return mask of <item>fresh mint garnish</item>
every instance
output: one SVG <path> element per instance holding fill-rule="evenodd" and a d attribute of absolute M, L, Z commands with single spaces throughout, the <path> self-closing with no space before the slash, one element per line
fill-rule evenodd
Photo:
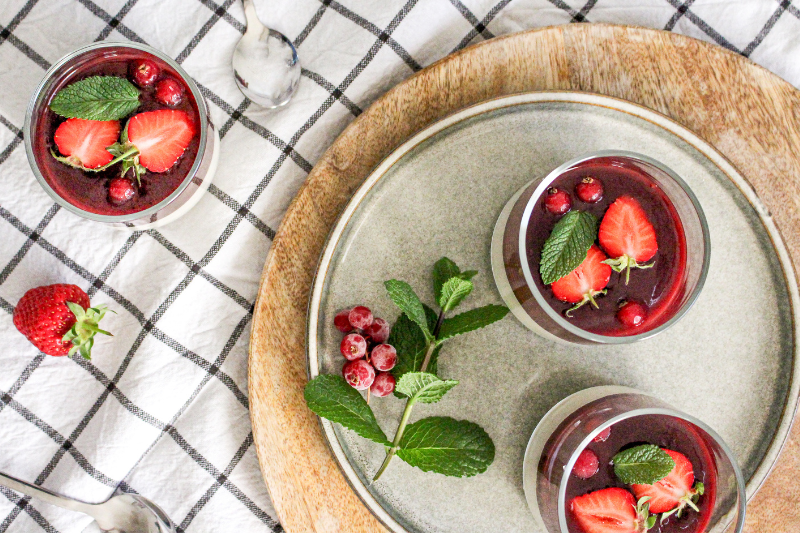
<path fill-rule="evenodd" d="M 397 383 L 396 389 L 399 393 L 408 397 L 414 402 L 433 403 L 437 402 L 451 389 L 456 386 L 459 382 L 455 380 L 442 380 L 432 373 L 422 372 L 408 372 Z"/>
<path fill-rule="evenodd" d="M 414 322 L 418 325 L 427 339 L 431 339 L 432 335 L 428 327 L 424 309 L 422 304 L 419 298 L 407 282 L 392 279 L 384 282 L 385 287 L 392 301 Z"/>
<path fill-rule="evenodd" d="M 674 460 L 658 446 L 650 444 L 646 444 L 630 448 L 618 453 L 612 459 L 615 474 L 624 484 L 644 484 L 651 485 L 665 478 L 675 466 Z"/>
<path fill-rule="evenodd" d="M 378 424 L 373 412 L 360 393 L 350 386 L 340 375 L 320 375 L 308 383 L 304 390 L 304 396 L 309 408 L 320 416 L 339 424 L 355 432 L 365 438 L 386 446 L 392 445 Z"/>
<path fill-rule="evenodd" d="M 401 440 L 397 455 L 406 462 L 424 471 L 430 471 L 450 476 L 461 477 L 473 476 L 485 471 L 493 461 L 496 449 L 489 435 L 478 425 L 468 421 L 458 420 L 448 417 L 429 417 L 408 425 Z"/>
<path fill-rule="evenodd" d="M 443 257 L 433 265 L 433 276 L 434 296 L 437 302 L 440 301 L 442 289 L 445 283 L 452 278 L 456 277 L 460 274 L 460 270 L 456 264 L 447 257 Z"/>
<path fill-rule="evenodd" d="M 459 277 L 453 277 L 444 283 L 438 303 L 443 312 L 447 313 L 461 303 L 462 300 L 471 293 L 474 287 L 472 281 L 463 279 Z"/>
<path fill-rule="evenodd" d="M 580 265 L 586 257 L 589 249 L 597 237 L 597 219 L 590 213 L 579 211 L 571 211 L 562 217 L 555 225 L 542 250 L 539 270 L 544 284 L 550 284 L 567 275 Z"/>
<path fill-rule="evenodd" d="M 485 327 L 505 317 L 509 311 L 508 307 L 491 304 L 486 306 L 473 309 L 444 320 L 440 330 L 439 339 L 442 340 Z"/>
<path fill-rule="evenodd" d="M 49 106 L 54 113 L 67 118 L 76 118 L 101 121 L 118 120 L 123 118 L 131 113 L 139 107 L 139 89 L 126 79 L 112 76 L 93 76 L 71 84 L 59 91 L 52 100 Z"/>
<path fill-rule="evenodd" d="M 404 312 L 398 319 L 392 328 L 387 343 L 396 348 L 398 360 L 391 372 L 398 382 L 406 372 L 419 372 L 425 359 L 429 344 L 421 330 Z M 437 361 L 441 346 L 437 346 L 432 354 L 426 371 L 437 374 Z M 424 306 L 429 329 L 433 330 L 437 321 L 437 315 L 430 307 Z M 399 395 L 396 389 L 394 394 Z"/>

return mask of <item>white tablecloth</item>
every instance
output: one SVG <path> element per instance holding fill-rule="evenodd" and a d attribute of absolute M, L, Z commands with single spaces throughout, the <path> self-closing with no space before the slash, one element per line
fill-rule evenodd
<path fill-rule="evenodd" d="M 0 4 L 0 335 L 0 470 L 83 499 L 100 502 L 118 487 L 155 499 L 184 531 L 280 531 L 256 459 L 248 413 L 246 366 L 252 311 L 264 258 L 287 206 L 316 161 L 345 126 L 391 86 L 451 52 L 491 37 L 535 27 L 575 22 L 615 22 L 672 30 L 719 44 L 750 58 L 800 87 L 800 8 L 787 0 L 513 0 L 255 0 L 262 21 L 286 34 L 297 46 L 304 69 L 299 90 L 288 107 L 267 113 L 244 99 L 234 84 L 230 63 L 233 48 L 244 29 L 242 4 L 233 0 L 2 0 Z M 49 65 L 79 46 L 102 39 L 143 41 L 175 58 L 201 86 L 222 139 L 219 169 L 210 191 L 187 216 L 159 230 L 133 233 L 85 221 L 57 207 L 36 182 L 25 157 L 21 131 L 29 96 Z M 119 314 L 105 318 L 115 337 L 98 339 L 92 361 L 44 356 L 17 333 L 10 318 L 17 301 L 30 287 L 58 282 L 75 283 L 88 291 L 94 303 L 106 303 Z M 30 531 L 81 532 L 92 520 L 0 489 L 0 533 Z"/>

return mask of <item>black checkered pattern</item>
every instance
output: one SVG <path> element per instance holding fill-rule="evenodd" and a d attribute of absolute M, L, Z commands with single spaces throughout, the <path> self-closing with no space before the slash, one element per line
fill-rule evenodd
<path fill-rule="evenodd" d="M 303 65 L 301 86 L 291 105 L 273 112 L 262 111 L 236 90 L 229 64 L 233 46 L 246 28 L 238 0 L 5 0 L 0 5 L 0 209 L 0 317 L 4 349 L 0 353 L 0 470 L 87 500 L 102 501 L 115 489 L 144 494 L 161 504 L 183 531 L 280 531 L 257 465 L 249 422 L 246 377 L 247 345 L 261 268 L 284 211 L 314 163 L 339 132 L 385 90 L 446 54 L 482 40 L 528 28 L 571 22 L 617 22 L 667 29 L 707 40 L 754 59 L 798 86 L 800 82 L 800 9 L 789 0 L 652 0 L 633 10 L 622 0 L 273 0 L 255 1 L 263 21 L 287 34 L 297 47 Z M 207 194 L 192 212 L 162 229 L 133 233 L 81 220 L 52 203 L 34 180 L 22 148 L 24 110 L 32 90 L 50 64 L 79 45 L 106 39 L 138 41 L 157 47 L 175 58 L 198 81 L 222 138 L 219 171 Z M 115 338 L 98 340 L 93 361 L 53 358 L 38 352 L 14 330 L 11 318 L 15 304 L 28 287 L 55 282 L 73 282 L 85 288 L 95 303 L 106 303 L 118 313 L 105 319 Z M 91 527 L 87 518 L 47 506 L 0 487 L 0 533 L 21 531 L 78 532 Z"/>

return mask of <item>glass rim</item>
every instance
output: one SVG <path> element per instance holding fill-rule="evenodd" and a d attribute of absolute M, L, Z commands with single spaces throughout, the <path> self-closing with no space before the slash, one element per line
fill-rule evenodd
<path fill-rule="evenodd" d="M 737 524 L 733 533 L 741 533 L 745 524 L 746 504 L 747 500 L 746 491 L 746 484 L 741 470 L 732 451 L 718 433 L 709 426 L 697 418 L 672 408 L 662 407 L 646 407 L 632 410 L 618 415 L 601 424 L 587 435 L 580 443 L 572 453 L 564 469 L 565 472 L 571 472 L 581 451 L 586 448 L 598 434 L 607 428 L 620 421 L 644 415 L 665 415 L 681 419 L 694 425 L 707 434 L 720 448 L 725 455 L 733 470 L 737 488 L 736 492 L 738 499 L 736 516 Z M 563 533 L 569 533 L 566 518 L 566 491 L 570 476 L 567 474 L 562 477 L 559 483 L 558 496 L 558 511 L 559 527 Z"/>
<path fill-rule="evenodd" d="M 99 222 L 112 223 L 124 223 L 149 217 L 173 202 L 188 186 L 192 182 L 198 171 L 205 155 L 208 138 L 208 111 L 205 100 L 196 83 L 177 62 L 162 52 L 148 45 L 126 41 L 105 41 L 87 45 L 74 50 L 61 58 L 48 69 L 34 91 L 28 104 L 23 129 L 26 154 L 37 181 L 51 198 L 62 207 L 75 214 L 84 218 Z M 191 167 L 186 176 L 176 189 L 160 202 L 144 210 L 122 215 L 102 215 L 79 208 L 58 194 L 50 185 L 42 174 L 33 151 L 31 129 L 34 111 L 41 102 L 44 88 L 58 70 L 71 61 L 88 52 L 104 48 L 128 48 L 146 52 L 158 58 L 178 73 L 194 98 L 200 119 L 200 137 L 198 151 Z"/>
<path fill-rule="evenodd" d="M 683 317 L 695 303 L 707 278 L 710 264 L 710 236 L 706 218 L 698 199 L 683 179 L 676 173 L 659 161 L 639 153 L 620 150 L 603 150 L 592 152 L 567 161 L 550 172 L 541 180 L 528 200 L 521 218 L 518 243 L 521 268 L 527 285 L 537 303 L 552 320 L 560 327 L 579 338 L 601 344 L 615 345 L 628 344 L 654 336 L 668 329 Z M 639 334 L 626 336 L 610 336 L 589 332 L 572 324 L 553 309 L 545 300 L 534 280 L 527 257 L 526 235 L 534 207 L 541 196 L 549 187 L 551 183 L 569 169 L 586 161 L 605 157 L 618 157 L 636 160 L 652 166 L 663 172 L 679 186 L 689 199 L 697 214 L 702 232 L 704 248 L 703 261 L 698 282 L 685 302 L 667 321 L 655 328 Z"/>

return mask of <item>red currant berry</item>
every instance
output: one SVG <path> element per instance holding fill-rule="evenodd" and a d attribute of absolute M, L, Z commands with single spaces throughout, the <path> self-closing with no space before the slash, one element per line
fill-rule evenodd
<path fill-rule="evenodd" d="M 599 470 L 599 460 L 597 455 L 592 450 L 584 449 L 578 457 L 573 468 L 572 473 L 579 478 L 583 479 L 587 479 L 596 474 Z"/>
<path fill-rule="evenodd" d="M 374 347 L 370 355 L 370 360 L 375 369 L 381 371 L 389 371 L 397 364 L 397 356 L 396 349 L 392 346 L 388 344 L 380 344 Z"/>
<path fill-rule="evenodd" d="M 545 206 L 548 211 L 553 214 L 560 215 L 567 213 L 572 208 L 572 202 L 568 193 L 562 189 L 552 188 L 547 191 L 545 199 Z"/>
<path fill-rule="evenodd" d="M 361 335 L 353 333 L 345 336 L 342 340 L 340 346 L 340 350 L 342 354 L 347 360 L 352 361 L 362 358 L 366 355 L 367 347 L 367 342 Z"/>
<path fill-rule="evenodd" d="M 576 187 L 576 194 L 580 200 L 586 203 L 596 203 L 602 199 L 604 191 L 601 181 L 591 177 L 585 177 Z"/>
<path fill-rule="evenodd" d="M 182 102 L 184 93 L 184 88 L 179 82 L 172 78 L 165 78 L 157 83 L 156 87 L 155 96 L 157 101 L 164 105 L 173 107 L 178 105 Z"/>
<path fill-rule="evenodd" d="M 388 339 L 390 332 L 390 325 L 383 319 L 379 318 L 375 318 L 372 324 L 365 329 L 364 333 L 370 337 L 373 342 L 378 343 L 384 343 Z"/>
<path fill-rule="evenodd" d="M 133 182 L 127 178 L 118 177 L 112 179 L 109 184 L 109 190 L 108 192 L 110 201 L 114 204 L 122 204 L 132 199 L 135 195 L 136 191 Z"/>
<path fill-rule="evenodd" d="M 357 306 L 350 311 L 348 318 L 351 324 L 356 328 L 364 330 L 373 323 L 373 315 L 369 308 L 362 306 Z"/>
<path fill-rule="evenodd" d="M 347 333 L 351 332 L 354 328 L 350 323 L 348 317 L 351 309 L 346 309 L 341 311 L 335 316 L 334 321 L 334 325 L 337 329 L 343 333 Z"/>
<path fill-rule="evenodd" d="M 380 372 L 375 378 L 370 388 L 371 394 L 377 397 L 386 397 L 394 391 L 396 383 L 395 377 L 391 374 L 387 372 Z"/>
<path fill-rule="evenodd" d="M 647 315 L 646 309 L 641 304 L 631 301 L 623 304 L 619 309 L 617 313 L 617 319 L 624 325 L 630 328 L 634 328 L 642 325 Z"/>
<path fill-rule="evenodd" d="M 593 442 L 605 442 L 609 437 L 611 433 L 611 427 L 609 426 L 598 434 L 593 440 Z"/>
<path fill-rule="evenodd" d="M 146 59 L 141 59 L 135 61 L 132 65 L 131 70 L 131 74 L 134 82 L 141 87 L 146 87 L 152 85 L 160 75 L 160 68 L 153 61 Z"/>
<path fill-rule="evenodd" d="M 358 390 L 366 390 L 372 385 L 375 379 L 375 370 L 369 363 L 362 359 L 351 361 L 345 364 L 342 371 L 342 375 L 351 386 Z"/>

